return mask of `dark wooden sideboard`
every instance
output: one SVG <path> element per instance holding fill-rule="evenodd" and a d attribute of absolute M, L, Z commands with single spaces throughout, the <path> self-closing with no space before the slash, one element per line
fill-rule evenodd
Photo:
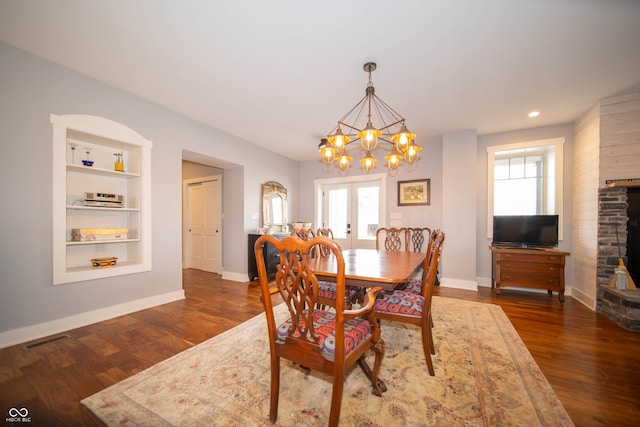
<path fill-rule="evenodd" d="M 258 234 L 248 234 L 248 256 L 247 260 L 249 281 L 253 281 L 258 279 L 258 272 L 254 249 L 255 241 L 262 235 Z M 270 279 L 275 278 L 276 267 L 279 262 L 277 253 L 271 244 L 267 244 L 263 254 L 265 261 L 265 265 Z M 273 236 L 279 239 L 285 238 L 289 234 L 274 234 Z"/>
<path fill-rule="evenodd" d="M 564 273 L 565 259 L 570 253 L 554 249 L 508 248 L 509 247 L 490 246 L 492 253 L 492 287 L 496 287 L 496 293 L 500 295 L 500 287 L 518 287 L 542 289 L 546 289 L 550 296 L 554 291 L 558 293 L 560 302 L 564 302 L 564 294 L 565 288 Z"/>

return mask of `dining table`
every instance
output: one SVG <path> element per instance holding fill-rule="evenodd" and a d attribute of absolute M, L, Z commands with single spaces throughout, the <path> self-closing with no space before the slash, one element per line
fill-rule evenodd
<path fill-rule="evenodd" d="M 399 285 L 406 283 L 423 264 L 426 254 L 417 252 L 398 252 L 369 249 L 347 249 L 342 252 L 345 263 L 345 277 L 346 285 L 366 288 L 375 286 L 379 286 L 386 290 L 392 290 Z M 309 266 L 320 280 L 335 281 L 337 273 L 337 265 L 335 255 L 331 254 L 310 259 Z"/>

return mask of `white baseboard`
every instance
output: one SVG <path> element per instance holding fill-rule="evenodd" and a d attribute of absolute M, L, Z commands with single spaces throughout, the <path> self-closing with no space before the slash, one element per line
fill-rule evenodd
<path fill-rule="evenodd" d="M 249 282 L 248 273 L 240 273 L 227 271 L 223 271 L 222 279 L 240 282 Z"/>
<path fill-rule="evenodd" d="M 461 289 L 476 291 L 478 290 L 478 285 L 476 281 L 468 280 L 456 279 L 444 277 L 440 281 L 440 286 L 445 287 Z"/>
<path fill-rule="evenodd" d="M 578 289 L 575 290 L 575 293 L 571 288 L 571 296 L 578 301 L 593 311 L 595 311 L 597 304 L 597 300 L 591 296 L 583 292 Z"/>
<path fill-rule="evenodd" d="M 121 304 L 66 317 L 33 325 L 2 332 L 0 332 L 0 349 L 13 345 L 30 341 L 109 319 L 164 304 L 180 300 L 185 298 L 184 290 L 182 290 L 131 301 Z"/>

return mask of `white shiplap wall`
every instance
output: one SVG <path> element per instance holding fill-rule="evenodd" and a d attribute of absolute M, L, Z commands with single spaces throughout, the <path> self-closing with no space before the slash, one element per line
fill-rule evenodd
<path fill-rule="evenodd" d="M 573 273 L 572 296 L 594 310 L 595 304 L 597 276 L 597 234 L 599 158 L 599 138 L 600 110 L 599 106 L 595 106 L 575 123 L 573 179 L 574 184 L 573 193 L 573 233 L 571 258 L 573 263 Z"/>
<path fill-rule="evenodd" d="M 572 296 L 595 310 L 597 280 L 598 189 L 604 187 L 607 179 L 621 179 L 640 178 L 640 92 L 605 99 L 575 122 L 573 216 L 574 221 L 572 247 L 573 277 Z"/>
<path fill-rule="evenodd" d="M 640 178 L 640 92 L 628 95 L 608 98 L 601 102 L 600 111 L 600 175 L 599 179 L 600 187 L 604 187 L 606 179 L 617 179 Z"/>

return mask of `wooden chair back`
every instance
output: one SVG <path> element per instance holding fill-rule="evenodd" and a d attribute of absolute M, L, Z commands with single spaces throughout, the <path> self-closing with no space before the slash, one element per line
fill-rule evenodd
<path fill-rule="evenodd" d="M 440 230 L 433 230 L 428 245 L 427 244 L 428 250 L 423 267 L 422 280 L 422 294 L 425 299 L 431 300 L 433 289 L 437 282 L 438 267 L 445 237 L 445 233 Z"/>
<path fill-rule="evenodd" d="M 315 233 L 314 232 L 311 228 L 307 228 L 307 229 L 292 230 L 291 232 L 291 236 L 295 236 L 303 240 L 304 241 L 308 241 L 314 238 L 315 237 Z"/>
<path fill-rule="evenodd" d="M 312 257 L 313 248 L 319 245 L 325 246 L 336 259 L 337 268 L 336 287 L 336 299 L 342 302 L 345 298 L 345 264 L 340 245 L 324 235 L 306 241 L 292 235 L 279 240 L 270 235 L 263 235 L 255 243 L 254 250 L 257 264 L 263 304 L 265 309 L 268 330 L 271 362 L 271 386 L 270 419 L 272 423 L 277 420 L 280 375 L 280 358 L 285 358 L 303 366 L 333 376 L 333 386 L 329 425 L 334 426 L 338 425 L 344 379 L 349 368 L 357 362 L 370 380 L 375 394 L 379 396 L 387 389 L 384 383 L 377 378 L 384 351 L 384 343 L 380 337 L 380 329 L 373 310 L 376 295 L 382 288 L 375 288 L 368 291 L 362 307 L 357 310 L 344 309 L 340 306 L 327 310 L 321 309 L 318 303 L 318 281 L 313 271 L 309 267 L 309 262 Z M 277 253 L 279 261 L 274 281 L 269 282 L 263 254 L 266 244 L 272 245 Z M 271 296 L 278 292 L 287 307 L 288 319 L 277 326 Z M 375 357 L 374 366 L 372 370 L 364 358 L 366 351 L 374 349 Z M 346 340 L 353 344 L 347 348 Z M 354 331 L 359 335 L 354 341 Z"/>
<path fill-rule="evenodd" d="M 331 229 L 332 228 L 318 228 L 316 232 L 316 236 L 326 236 L 330 238 L 332 241 L 334 238 L 333 233 Z"/>
<path fill-rule="evenodd" d="M 406 251 L 409 243 L 409 230 L 406 228 L 388 228 L 382 227 L 377 229 L 376 234 L 376 249 L 381 250 L 397 252 Z"/>
<path fill-rule="evenodd" d="M 429 241 L 431 237 L 431 229 L 427 227 L 409 227 L 409 244 L 408 251 L 418 252 L 422 252 L 427 250 Z"/>
<path fill-rule="evenodd" d="M 332 240 L 334 240 L 333 231 L 329 228 L 318 228 L 316 234 L 316 236 L 325 236 L 331 239 Z M 317 247 L 319 257 L 320 256 L 324 256 L 329 254 L 330 250 L 326 247 L 325 247 L 321 245 Z"/>

